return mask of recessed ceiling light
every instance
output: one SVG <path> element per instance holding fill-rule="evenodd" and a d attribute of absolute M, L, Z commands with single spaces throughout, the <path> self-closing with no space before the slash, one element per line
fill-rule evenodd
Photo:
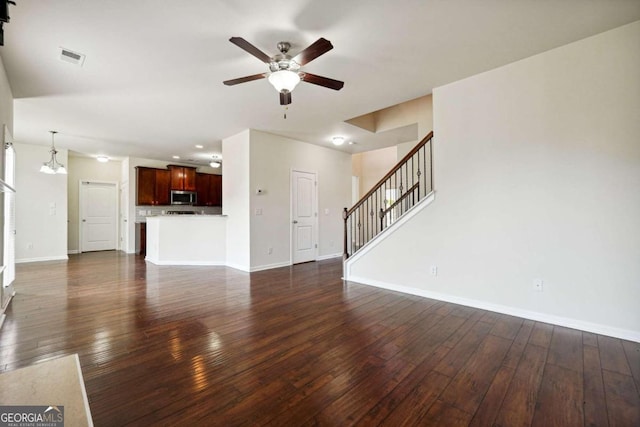
<path fill-rule="evenodd" d="M 174 159 L 180 159 L 180 156 L 174 155 L 171 157 Z"/>
<path fill-rule="evenodd" d="M 104 155 L 98 155 L 96 158 L 96 160 L 102 163 L 105 163 L 109 161 L 109 157 Z"/>
<path fill-rule="evenodd" d="M 205 148 L 204 147 L 204 146 L 199 144 L 194 146 L 199 149 Z"/>
<path fill-rule="evenodd" d="M 338 146 L 342 145 L 345 141 L 345 138 L 341 136 L 336 136 L 332 138 L 332 141 L 334 145 Z"/>

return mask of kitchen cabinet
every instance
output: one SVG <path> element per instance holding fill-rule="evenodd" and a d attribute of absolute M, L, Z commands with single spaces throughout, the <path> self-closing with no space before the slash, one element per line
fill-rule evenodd
<path fill-rule="evenodd" d="M 139 254 L 145 256 L 146 254 L 146 223 L 140 223 L 136 224 L 138 229 L 139 247 Z"/>
<path fill-rule="evenodd" d="M 186 191 L 196 191 L 196 168 L 183 166 L 172 165 L 168 165 L 169 170 L 171 175 L 171 190 Z"/>
<path fill-rule="evenodd" d="M 196 176 L 197 201 L 197 205 L 202 206 L 222 206 L 222 176 L 218 175 L 201 173 L 197 173 Z"/>
<path fill-rule="evenodd" d="M 144 167 L 136 167 L 136 205 L 170 205 L 170 185 L 171 175 L 169 170 L 159 169 Z"/>

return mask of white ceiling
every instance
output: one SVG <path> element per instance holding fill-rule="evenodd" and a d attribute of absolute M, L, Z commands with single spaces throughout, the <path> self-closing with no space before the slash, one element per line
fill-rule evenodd
<path fill-rule="evenodd" d="M 55 145 L 89 155 L 132 156 L 172 161 L 172 154 L 204 163 L 209 156 L 220 151 L 220 141 L 249 127 L 330 147 L 332 135 L 340 134 L 358 144 L 340 148 L 346 151 L 361 151 L 401 142 L 415 127 L 375 135 L 343 122 L 348 119 L 428 94 L 434 88 L 640 19 L 640 0 L 393 0 L 269 0 L 126 0 L 20 0 L 10 8 L 11 22 L 5 25 L 5 45 L 0 50 L 14 96 L 14 139 L 19 142 L 49 145 L 49 130 L 59 130 Z M 271 56 L 279 41 L 290 41 L 293 55 L 322 36 L 333 42 L 334 49 L 305 66 L 303 70 L 346 82 L 340 92 L 301 82 L 296 89 L 285 121 L 277 93 L 265 79 L 228 87 L 221 81 L 267 71 L 265 65 L 228 41 L 231 36 L 241 36 Z M 58 60 L 60 46 L 87 55 L 82 68 Z"/>

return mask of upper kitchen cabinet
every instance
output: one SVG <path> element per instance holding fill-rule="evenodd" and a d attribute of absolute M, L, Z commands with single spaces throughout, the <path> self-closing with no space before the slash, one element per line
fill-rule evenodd
<path fill-rule="evenodd" d="M 136 205 L 170 205 L 170 189 L 171 175 L 169 170 L 158 169 L 145 167 L 136 167 L 136 175 L 137 179 L 136 186 Z"/>
<path fill-rule="evenodd" d="M 196 184 L 198 205 L 203 206 L 222 206 L 222 176 L 218 175 L 201 173 L 196 173 Z"/>
<path fill-rule="evenodd" d="M 171 177 L 170 181 L 171 185 L 170 190 L 186 191 L 196 191 L 196 168 L 183 166 L 172 165 L 168 165 Z"/>

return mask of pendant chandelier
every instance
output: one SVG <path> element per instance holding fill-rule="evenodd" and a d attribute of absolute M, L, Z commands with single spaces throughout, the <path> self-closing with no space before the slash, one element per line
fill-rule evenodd
<path fill-rule="evenodd" d="M 50 154 L 51 152 L 51 157 L 49 161 L 44 163 L 40 169 L 40 172 L 51 174 L 67 174 L 66 168 L 62 164 L 57 161 L 57 151 L 54 144 L 54 137 L 57 131 L 49 131 L 52 135 L 52 140 Z"/>

